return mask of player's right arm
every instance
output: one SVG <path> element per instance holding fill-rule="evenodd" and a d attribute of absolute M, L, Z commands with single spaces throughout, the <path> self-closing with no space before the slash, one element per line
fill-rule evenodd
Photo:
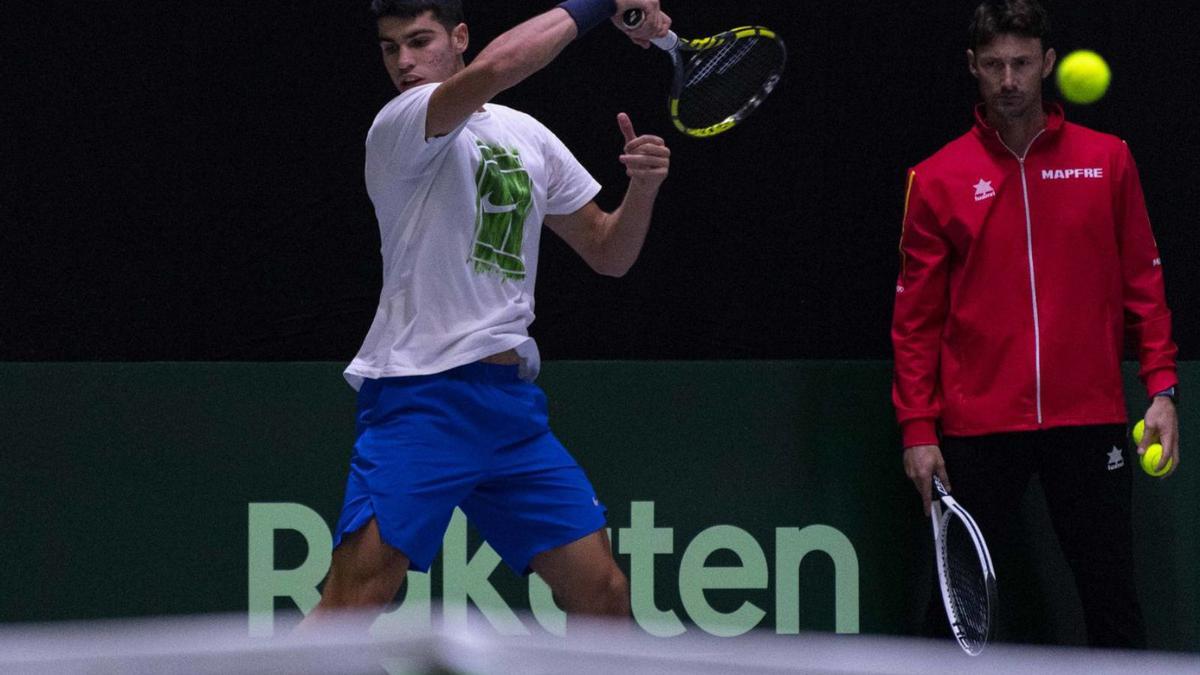
<path fill-rule="evenodd" d="M 938 379 L 942 333 L 948 311 L 948 273 L 951 246 L 937 229 L 935 214 L 923 195 L 918 175 L 913 169 L 908 176 L 900 249 L 901 263 L 896 289 L 892 331 L 895 364 L 893 400 L 902 435 L 905 471 L 920 494 L 927 514 L 930 507 L 931 476 L 936 472 L 949 489 L 949 482 L 938 443 L 937 422 L 943 407 Z"/>
<path fill-rule="evenodd" d="M 509 30 L 488 44 L 470 64 L 440 85 L 431 97 L 426 115 L 426 139 L 443 136 L 455 130 L 472 114 L 500 93 L 514 86 L 546 66 L 578 35 L 578 25 L 566 9 L 556 7 Z M 638 29 L 629 33 L 630 39 L 636 41 L 665 35 L 670 20 L 659 10 L 659 0 L 591 0 L 593 4 L 605 6 L 605 11 L 615 8 L 614 15 L 633 9 L 640 9 L 646 17 Z"/>

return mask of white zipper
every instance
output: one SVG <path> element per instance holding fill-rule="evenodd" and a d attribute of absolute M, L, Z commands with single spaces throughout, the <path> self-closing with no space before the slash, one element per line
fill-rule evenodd
<path fill-rule="evenodd" d="M 1028 188 L 1025 167 L 1025 160 L 1033 144 L 1046 129 L 1042 129 L 1032 138 L 1027 146 L 1023 155 L 1019 155 L 1006 144 L 998 131 L 997 136 L 1003 146 L 1011 152 L 1019 163 L 1022 184 L 1026 222 L 1027 244 L 1034 328 L 1036 401 L 1037 411 L 1037 420 L 1040 427 L 1043 423 L 1041 355 L 1040 336 L 1040 322 L 1036 288 L 1036 279 L 1034 265 L 1032 239 L 1032 224 Z"/>

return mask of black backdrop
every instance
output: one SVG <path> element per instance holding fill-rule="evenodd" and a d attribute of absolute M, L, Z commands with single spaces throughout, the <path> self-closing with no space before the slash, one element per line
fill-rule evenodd
<path fill-rule="evenodd" d="M 382 70 L 364 0 L 329 2 L 27 2 L 5 3 L 0 208 L 0 360 L 349 360 L 372 318 L 380 280 L 377 230 L 362 182 L 362 140 L 374 114 L 394 94 Z M 760 0 L 667 0 L 679 34 L 701 35 L 748 22 L 772 26 L 787 39 L 793 59 L 783 85 L 745 128 L 711 141 L 693 141 L 674 134 L 664 113 L 667 59 L 635 48 L 607 26 L 570 47 L 556 63 L 498 99 L 536 116 L 559 134 L 604 185 L 600 204 L 614 207 L 623 187 L 615 113 L 629 111 L 640 131 L 663 134 L 674 148 L 674 166 L 639 266 L 621 281 L 596 277 L 552 234 L 544 240 L 535 331 L 546 358 L 886 358 L 905 169 L 968 128 L 975 91 L 962 55 L 972 1 Z M 1193 3 L 1070 2 L 1050 2 L 1059 53 L 1083 46 L 1100 50 L 1115 68 L 1110 95 L 1094 107 L 1068 107 L 1068 118 L 1125 137 L 1137 157 L 1161 249 L 1183 358 L 1196 358 L 1200 324 L 1189 300 L 1200 281 L 1196 267 L 1200 135 L 1194 117 L 1199 14 Z M 496 34 L 553 3 L 466 1 L 475 52 Z"/>

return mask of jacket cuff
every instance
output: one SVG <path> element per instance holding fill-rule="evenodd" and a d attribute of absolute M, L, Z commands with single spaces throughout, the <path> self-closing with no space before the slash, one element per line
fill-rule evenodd
<path fill-rule="evenodd" d="M 1165 368 L 1153 372 L 1146 375 L 1144 381 L 1147 398 L 1153 397 L 1156 394 L 1173 386 L 1177 386 L 1179 383 L 1176 370 L 1172 368 Z"/>
<path fill-rule="evenodd" d="M 937 436 L 936 420 L 928 418 L 907 420 L 901 424 L 902 440 L 902 450 L 921 445 L 939 445 L 939 440 Z"/>

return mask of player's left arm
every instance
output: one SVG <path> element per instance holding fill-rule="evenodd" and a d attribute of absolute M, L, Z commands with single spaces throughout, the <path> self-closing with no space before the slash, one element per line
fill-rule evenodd
<path fill-rule="evenodd" d="M 1178 384 L 1176 361 L 1177 348 L 1171 337 L 1171 313 L 1166 303 L 1161 257 L 1151 227 L 1140 179 L 1131 152 L 1124 144 L 1116 166 L 1115 213 L 1123 279 L 1123 301 L 1127 328 L 1139 349 L 1140 375 L 1148 396 L 1153 397 L 1145 417 L 1146 427 L 1145 440 L 1158 436 L 1163 446 L 1163 461 L 1174 458 L 1174 472 L 1180 464 L 1177 409 L 1171 398 L 1153 396 Z M 1145 447 L 1138 447 L 1139 454 L 1144 452 Z"/>
<path fill-rule="evenodd" d="M 617 120 L 626 142 L 620 160 L 625 166 L 630 182 L 622 204 L 610 214 L 591 202 L 572 214 L 547 216 L 545 225 L 564 239 L 597 273 L 620 278 L 629 271 L 640 255 L 650 223 L 655 202 L 660 188 L 669 173 L 670 151 L 662 138 L 650 135 L 638 136 L 628 115 L 621 113 Z"/>

